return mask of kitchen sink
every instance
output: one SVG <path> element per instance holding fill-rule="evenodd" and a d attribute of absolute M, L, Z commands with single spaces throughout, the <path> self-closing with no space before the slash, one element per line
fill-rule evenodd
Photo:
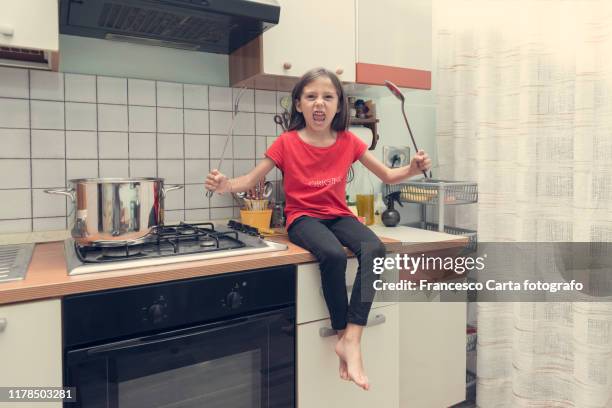
<path fill-rule="evenodd" d="M 5 282 L 24 279 L 29 266 L 34 248 L 34 244 L 20 244 L 16 245 L 0 245 L 0 283 Z"/>

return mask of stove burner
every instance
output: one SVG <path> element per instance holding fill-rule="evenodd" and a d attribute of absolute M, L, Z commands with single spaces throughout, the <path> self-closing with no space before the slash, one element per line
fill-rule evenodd
<path fill-rule="evenodd" d="M 205 240 L 200 242 L 200 246 L 203 247 L 212 247 L 218 245 L 218 243 L 211 239 L 212 240 Z"/>

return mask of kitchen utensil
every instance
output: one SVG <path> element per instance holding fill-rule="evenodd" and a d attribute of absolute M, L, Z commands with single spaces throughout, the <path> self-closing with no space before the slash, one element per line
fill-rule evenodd
<path fill-rule="evenodd" d="M 289 117 L 287 113 L 286 112 L 280 115 L 278 114 L 274 115 L 274 122 L 279 125 L 280 125 L 283 131 L 287 131 L 289 126 Z"/>
<path fill-rule="evenodd" d="M 220 158 L 216 169 L 220 170 L 224 160 L 225 154 L 228 144 L 231 139 L 233 134 L 233 130 L 236 120 L 238 113 L 239 102 L 243 94 L 246 89 L 246 86 L 241 89 L 236 98 L 234 105 L 234 109 L 232 113 L 232 119 L 229 127 L 228 132 Z M 211 198 L 214 192 L 210 190 L 206 192 L 206 197 Z"/>
<path fill-rule="evenodd" d="M 415 149 L 415 153 L 419 151 L 418 149 L 407 118 L 404 107 L 405 99 L 404 95 L 403 95 L 398 87 L 390 81 L 386 80 L 384 82 L 387 87 L 393 94 L 397 98 L 401 101 L 401 109 L 405 123 L 408 129 L 413 145 Z M 427 179 L 428 177 L 427 172 L 423 169 L 422 172 Z M 431 176 L 431 170 L 430 172 L 430 178 Z"/>
<path fill-rule="evenodd" d="M 291 106 L 291 97 L 288 95 L 284 95 L 280 100 L 280 106 L 287 112 L 290 110 Z"/>
<path fill-rule="evenodd" d="M 45 189 L 45 193 L 69 196 L 76 208 L 72 222 L 71 232 L 72 236 L 79 244 L 86 245 L 90 244 L 123 245 L 127 242 L 135 242 L 145 237 L 157 227 L 163 225 L 164 215 L 164 197 L 170 191 L 184 188 L 179 185 L 164 186 L 164 180 L 160 178 L 94 178 L 90 179 L 77 179 L 69 180 L 70 187 L 66 189 Z"/>

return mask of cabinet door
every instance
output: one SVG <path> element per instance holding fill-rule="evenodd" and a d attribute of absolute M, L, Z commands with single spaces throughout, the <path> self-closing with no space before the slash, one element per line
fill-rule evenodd
<path fill-rule="evenodd" d="M 304 264 L 298 265 L 297 281 L 297 324 L 329 318 L 329 314 L 323 294 L 321 282 L 319 264 L 317 263 Z M 347 262 L 346 277 L 346 284 L 347 294 L 350 299 L 358 265 L 357 258 L 349 258 Z M 377 292 L 375 298 L 372 308 L 375 308 L 395 303 L 397 296 L 394 298 L 388 298 L 395 294 L 388 296 L 385 290 L 385 298 L 383 299 L 380 292 Z M 393 270 L 388 270 L 381 275 L 381 279 L 391 282 L 397 281 L 397 271 Z"/>
<path fill-rule="evenodd" d="M 465 400 L 466 342 L 466 303 L 418 302 L 404 302 L 400 304 L 400 342 L 401 346 L 400 357 L 400 381 L 402 385 L 400 392 L 400 407 L 447 407 Z"/>
<path fill-rule="evenodd" d="M 51 300 L 25 303 L 0 307 L 0 322 L 5 324 L 4 330 L 0 332 L 0 385 L 4 387 L 62 387 L 61 310 L 60 299 Z M 34 404 L 36 407 L 61 408 L 62 402 L 42 402 Z M 28 403 L 0 403 L 0 408 L 24 408 Z"/>
<path fill-rule="evenodd" d="M 340 76 L 342 81 L 355 82 L 355 5 L 354 0 L 313 0 L 309 1 L 295 0 L 277 0 L 281 7 L 279 24 L 266 31 L 263 36 L 263 47 L 264 73 L 269 74 L 299 77 L 311 68 L 321 66 L 335 72 L 342 69 Z M 284 68 L 285 64 L 292 65 L 288 70 Z"/>
<path fill-rule="evenodd" d="M 364 366 L 372 388 L 366 392 L 357 387 L 354 383 L 340 379 L 338 372 L 338 358 L 334 350 L 337 339 L 335 335 L 327 337 L 321 337 L 320 329 L 330 328 L 330 320 L 325 320 L 298 325 L 297 334 L 297 390 L 298 408 L 336 408 L 341 407 L 360 408 L 383 407 L 395 408 L 399 406 L 399 396 L 398 327 L 399 305 L 382 307 L 371 311 L 369 322 L 384 319 L 384 323 L 366 327 L 363 332 L 362 347 Z"/>
<path fill-rule="evenodd" d="M 2 2 L 2 9 L 0 13 L 0 45 L 4 45 L 13 47 L 57 51 L 59 39 L 58 14 L 58 4 L 57 0 L 11 0 Z"/>
<path fill-rule="evenodd" d="M 357 0 L 357 62 L 430 71 L 432 66 L 432 0 L 380 0 L 375 2 L 368 0 Z"/>

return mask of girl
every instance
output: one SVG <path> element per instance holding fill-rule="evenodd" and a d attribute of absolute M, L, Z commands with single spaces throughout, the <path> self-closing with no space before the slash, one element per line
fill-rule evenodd
<path fill-rule="evenodd" d="M 425 152 L 419 151 L 408 167 L 388 168 L 367 151 L 367 145 L 347 129 L 349 119 L 347 99 L 340 81 L 334 73 L 322 68 L 315 68 L 303 75 L 292 90 L 292 104 L 289 128 L 268 149 L 263 160 L 248 174 L 230 179 L 215 169 L 208 174 L 204 185 L 207 189 L 219 193 L 247 191 L 276 166 L 283 172 L 283 182 L 286 198 L 287 231 L 291 242 L 310 251 L 319 260 L 324 298 L 328 307 L 332 324 L 338 335 L 335 351 L 340 360 L 340 378 L 354 382 L 365 390 L 369 390 L 369 382 L 363 368 L 360 345 L 363 328 L 366 324 L 374 295 L 373 282 L 376 276 L 373 272 L 372 258 L 385 256 L 385 247 L 371 230 L 359 222 L 348 208 L 345 199 L 346 175 L 352 163 L 358 160 L 385 183 L 394 184 L 430 168 L 431 161 Z M 346 293 L 345 274 L 347 260 L 344 245 L 358 257 L 359 265 L 349 304 Z"/>

